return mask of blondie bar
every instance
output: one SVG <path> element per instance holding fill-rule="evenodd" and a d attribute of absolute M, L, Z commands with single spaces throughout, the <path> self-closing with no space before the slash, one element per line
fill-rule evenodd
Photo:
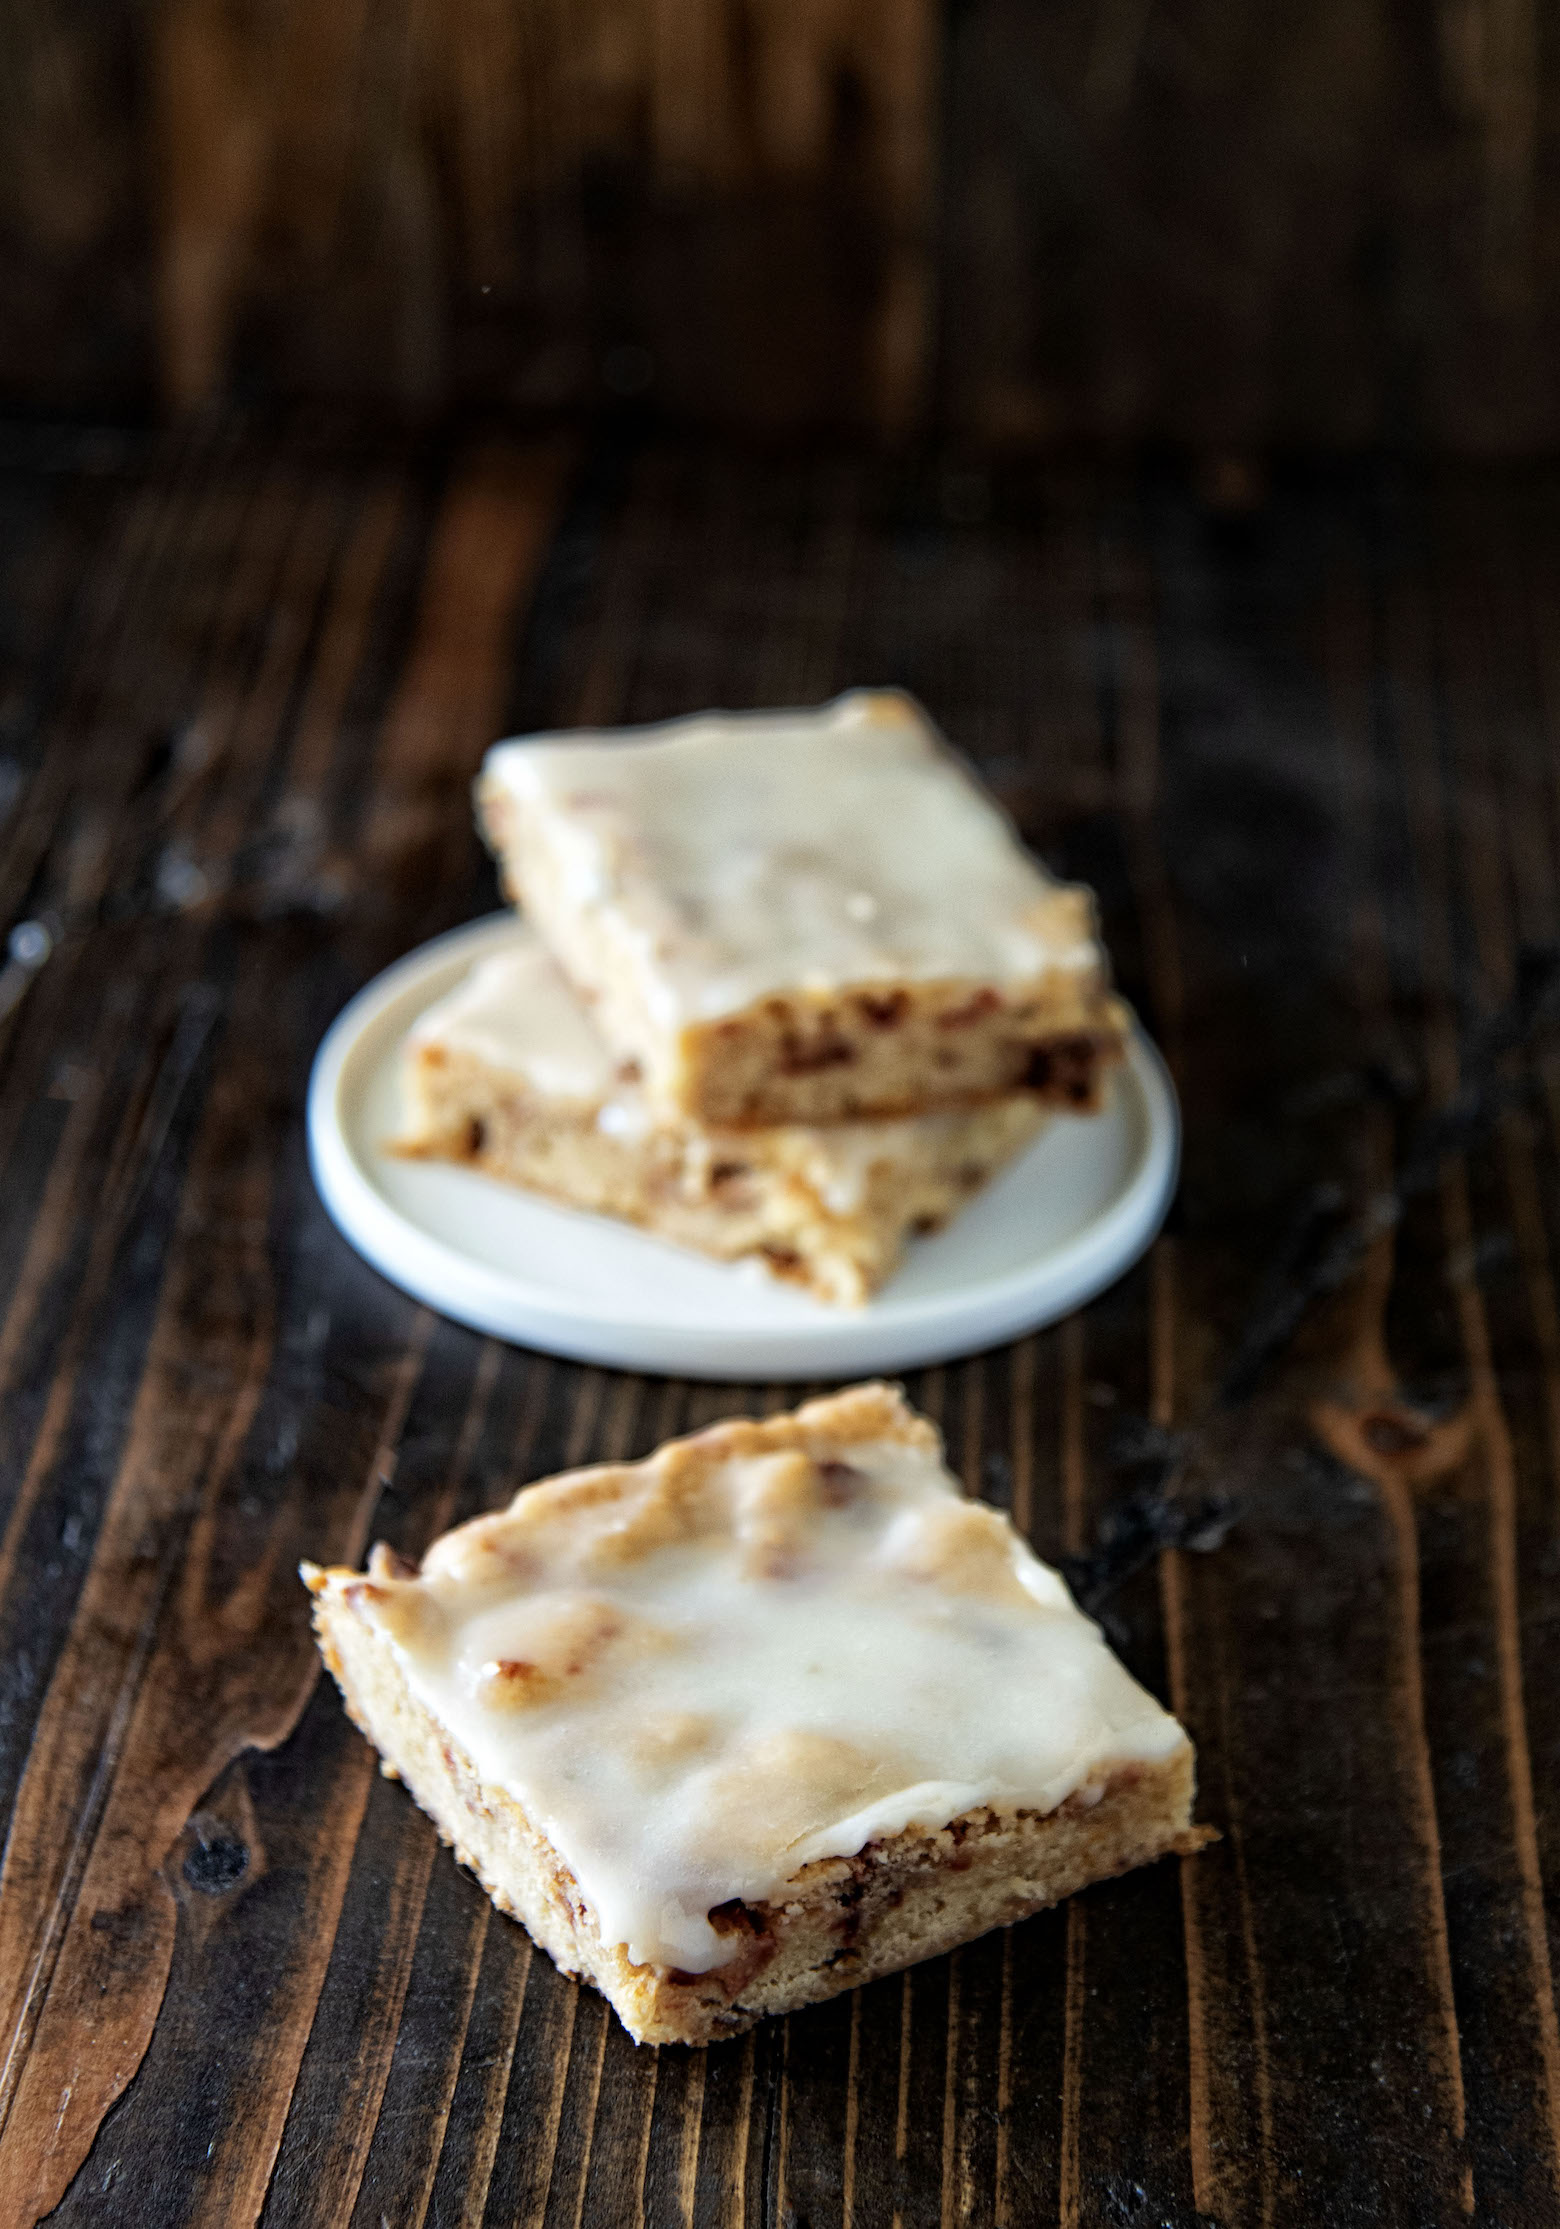
<path fill-rule="evenodd" d="M 1099 1106 L 1103 1073 L 1124 1045 L 1126 1012 L 1113 997 L 1088 891 L 1055 882 L 1023 848 L 1007 818 L 907 696 L 858 690 L 818 710 L 687 719 L 640 731 L 513 740 L 489 752 L 477 789 L 479 816 L 511 894 L 539 930 L 618 1057 L 633 1062 L 655 1102 L 714 1126 L 813 1123 L 900 1115 L 987 1101 L 1020 1090 L 1080 1112 Z"/>
<path fill-rule="evenodd" d="M 594 1981 L 638 2041 L 705 2043 L 950 1948 L 1114 1873 L 1207 1839 L 1191 1822 L 1194 1756 L 1185 1732 L 1135 1681 L 1000 1511 L 961 1497 L 934 1429 L 886 1385 L 865 1385 L 761 1422 L 733 1421 L 666 1445 L 648 1459 L 554 1477 L 436 1541 L 417 1568 L 377 1549 L 365 1574 L 305 1566 L 321 1649 L 354 1719 L 493 1896 L 567 1972 Z"/>
<path fill-rule="evenodd" d="M 974 1108 L 878 1122 L 718 1131 L 654 1108 L 640 1085 L 625 1078 L 533 931 L 518 923 L 506 945 L 476 963 L 463 982 L 422 1016 L 409 1035 L 402 1062 L 407 1122 L 393 1149 L 404 1155 L 452 1160 L 568 1204 L 630 1221 L 662 1237 L 729 1261 L 749 1257 L 829 1303 L 862 1304 L 897 1267 L 911 1234 L 939 1227 L 1044 1126 L 1045 1110 L 1032 1095 L 1014 1094 Z"/>

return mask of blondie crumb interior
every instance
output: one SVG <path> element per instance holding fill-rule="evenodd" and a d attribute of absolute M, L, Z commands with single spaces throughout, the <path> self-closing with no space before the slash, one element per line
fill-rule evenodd
<path fill-rule="evenodd" d="M 896 1267 L 912 1234 L 939 1227 L 1044 1126 L 1044 1108 L 1026 1093 L 972 1108 L 879 1122 L 721 1131 L 658 1110 L 620 1070 L 534 932 L 519 925 L 413 1027 L 402 1058 L 407 1120 L 394 1148 L 402 1154 L 450 1159 L 576 1207 L 608 1214 L 722 1259 L 753 1258 L 829 1303 L 858 1306 L 877 1290 Z"/>
<path fill-rule="evenodd" d="M 711 1125 L 805 1124 L 911 1114 L 1028 1091 L 1049 1104 L 1090 1112 L 1100 1105 L 1102 1076 L 1124 1046 L 1126 1012 L 1113 997 L 1088 891 L 1055 882 L 1024 849 L 1007 819 L 908 696 L 859 690 L 815 711 L 692 718 L 623 734 L 539 737 L 500 744 L 488 754 L 478 786 L 478 813 L 513 897 L 539 929 L 617 1056 L 634 1062 L 653 1100 Z"/>
<path fill-rule="evenodd" d="M 1108 1875 L 1206 1839 L 1191 1823 L 1194 1756 L 1184 1731 L 1128 1673 L 999 1511 L 965 1499 L 944 1465 L 938 1433 L 887 1386 L 865 1385 L 761 1422 L 734 1421 L 667 1445 L 644 1462 L 593 1467 L 523 1490 L 508 1508 L 447 1533 L 415 1568 L 377 1549 L 366 1573 L 306 1567 L 321 1648 L 356 1721 L 503 1909 L 516 1915 L 565 1971 L 595 1982 L 639 2041 L 704 2043 L 944 1950 Z"/>

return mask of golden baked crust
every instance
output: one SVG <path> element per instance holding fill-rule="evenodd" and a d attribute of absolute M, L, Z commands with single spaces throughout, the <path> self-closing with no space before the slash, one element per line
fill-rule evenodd
<path fill-rule="evenodd" d="M 591 1465 L 525 1487 L 506 1508 L 469 1520 L 436 1543 L 441 1565 L 475 1569 L 486 1553 L 513 1556 L 554 1529 L 589 1538 L 586 1554 L 603 1554 L 616 1563 L 632 1560 L 703 1524 L 725 1522 L 723 1510 L 701 1508 L 703 1489 L 733 1460 L 798 1452 L 823 1462 L 852 1447 L 888 1442 L 937 1454 L 942 1444 L 935 1426 L 909 1408 L 896 1387 L 876 1380 L 816 1399 L 793 1411 L 761 1419 L 733 1418 L 667 1443 L 641 1461 Z"/>

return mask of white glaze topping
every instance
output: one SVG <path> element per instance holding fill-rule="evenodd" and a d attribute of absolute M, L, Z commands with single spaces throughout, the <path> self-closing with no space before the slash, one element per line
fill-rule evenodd
<path fill-rule="evenodd" d="M 583 1005 L 563 978 L 534 930 L 518 922 L 503 945 L 476 963 L 456 987 L 424 1011 L 408 1035 L 412 1050 L 437 1046 L 517 1077 L 529 1093 L 593 1120 L 603 1134 L 626 1144 L 639 1142 L 667 1121 L 688 1137 L 691 1151 L 785 1160 L 833 1215 L 849 1215 L 863 1203 L 874 1168 L 937 1150 L 969 1123 L 961 1110 L 871 1121 L 779 1126 L 726 1136 L 658 1112 L 643 1090 L 624 1079 Z"/>
<path fill-rule="evenodd" d="M 547 852 L 564 902 L 609 924 L 616 955 L 659 1025 L 670 1028 L 739 1011 L 766 995 L 891 979 L 1017 984 L 1102 968 L 1087 894 L 1054 882 L 1023 849 L 1005 815 L 946 747 L 913 701 L 895 692 L 855 691 L 818 710 L 734 716 L 713 714 L 613 736 L 594 733 L 507 741 L 488 753 L 483 780 L 506 792 Z"/>
<path fill-rule="evenodd" d="M 514 1075 L 541 1097 L 595 1105 L 611 1095 L 618 1078 L 611 1054 L 535 932 L 518 923 L 500 948 L 476 962 L 455 988 L 424 1011 L 408 1035 L 411 1048 L 442 1047 Z"/>
<path fill-rule="evenodd" d="M 1134 1681 L 1001 1513 L 961 1497 L 931 1429 L 885 1388 L 863 1388 L 800 1411 L 790 1446 L 729 1426 L 639 1464 L 577 1474 L 522 1493 L 508 1510 L 458 1529 L 433 1545 L 416 1579 L 373 1573 L 362 1606 L 392 1642 L 412 1690 L 458 1740 L 485 1779 L 510 1791 L 563 1857 L 597 1913 L 604 1943 L 622 1943 L 633 1961 L 706 1972 L 733 1952 L 707 1916 L 730 1899 L 768 1900 L 805 1865 L 912 1827 L 933 1830 L 982 1805 L 1049 1811 L 1072 1795 L 1090 1802 L 1116 1767 L 1165 1760 L 1186 1740 L 1179 1726 Z M 867 1421 L 834 1440 L 825 1421 L 847 1410 Z"/>

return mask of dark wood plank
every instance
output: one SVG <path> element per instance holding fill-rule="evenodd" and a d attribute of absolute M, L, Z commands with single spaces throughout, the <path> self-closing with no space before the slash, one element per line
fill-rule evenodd
<path fill-rule="evenodd" d="M 287 466 L 262 492 L 220 624 L 220 655 L 191 727 L 204 739 L 156 833 L 184 861 L 187 922 L 157 932 L 184 940 L 183 971 L 203 994 L 173 1039 L 163 1115 L 151 1090 L 154 1146 L 161 1148 L 185 1098 L 188 1163 L 163 1210 L 171 1227 L 150 1260 L 148 1343 L 130 1426 L 18 1797 L 6 1853 L 6 1971 L 18 1979 L 3 2188 L 22 2219 L 64 2188 L 107 2107 L 141 2063 L 169 1972 L 178 1910 L 158 1869 L 205 1790 L 240 1749 L 272 1747 L 292 1727 L 317 1676 L 293 1573 L 299 1552 L 361 1545 L 365 1490 L 377 1497 L 432 1328 L 426 1315 L 397 1300 L 378 1415 L 366 1404 L 322 1447 L 321 1377 L 333 1321 L 317 1226 L 297 1249 L 302 1168 L 293 1110 L 332 987 L 303 957 L 286 909 L 269 930 L 231 922 L 243 855 L 292 736 L 298 662 L 315 635 L 339 492 Z M 467 780 L 477 750 L 457 714 L 467 704 L 485 737 L 508 664 L 509 634 L 556 497 L 557 464 L 544 458 L 533 476 L 503 456 L 484 460 L 475 512 L 458 475 L 433 550 L 435 641 L 475 568 L 449 667 L 412 647 L 379 795 L 399 816 L 370 830 L 366 870 L 384 888 L 404 844 L 426 840 L 429 790 L 442 802 L 441 747 Z M 319 623 L 362 633 L 363 586 L 346 566 L 343 604 Z M 352 1308 L 354 1363 L 367 1362 L 362 1306 Z M 271 2169 L 249 2149 L 259 2197 Z M 300 2035 L 278 2106 L 292 2099 Z M 361 1787 L 362 1760 L 347 1752 L 348 1781 Z M 121 1285 L 114 1321 L 134 1321 Z M 164 2204 L 143 2180 L 137 2203 Z"/>
<path fill-rule="evenodd" d="M 0 1899 L 0 2218 L 228 2222 L 743 2224 L 744 2229 L 1339 2222 L 1547 2224 L 1560 2200 L 1552 1942 L 1560 1699 L 1552 1660 L 1560 1435 L 1560 1074 L 1547 1036 L 1493 1052 L 1487 1022 L 1560 924 L 1558 491 L 1473 477 L 1284 487 L 1244 526 L 1210 519 L 1173 479 L 1018 475 L 984 524 L 948 519 L 933 486 L 849 451 L 783 462 L 686 441 L 592 452 L 498 444 L 347 456 L 309 434 L 244 440 L 221 429 L 92 483 L 14 501 L 0 688 L 21 719 L 0 871 L 10 917 L 56 909 L 58 949 L 0 1025 L 0 1402 L 0 1784 L 9 1822 Z M 911 1376 L 967 1480 L 1012 1510 L 1047 1556 L 1076 1554 L 1169 1433 L 1190 1490 L 1222 1487 L 1241 1505 L 1222 1548 L 1150 1560 L 1102 1605 L 1117 1646 L 1193 1727 L 1216 1847 L 711 2053 L 639 2051 L 452 1866 L 318 1682 L 294 1562 L 385 1538 L 408 1550 L 538 1474 L 791 1399 L 790 1389 L 651 1381 L 546 1361 L 435 1322 L 357 1262 L 314 1203 L 297 1122 L 312 1047 L 349 990 L 407 945 L 494 902 L 464 796 L 480 748 L 503 727 L 816 697 L 850 681 L 898 678 L 921 691 L 1056 865 L 1095 884 L 1124 982 L 1173 1060 L 1188 1124 L 1183 1199 L 1153 1255 L 1079 1316 L 998 1352 Z M 1312 1274 L 1329 1232 L 1391 1199 L 1334 1283 Z M 1467 1116 L 1425 1160 L 1426 1115 L 1453 1100 Z"/>
<path fill-rule="evenodd" d="M 1555 449 L 1556 185 L 1548 143 L 1557 61 L 1533 0 L 1451 14 L 1351 0 L 1304 0 L 1274 25 L 1223 0 L 1187 0 L 1165 20 L 1139 0 L 1062 0 L 1041 12 L 1006 0 L 786 7 L 781 0 L 593 0 L 570 16 L 457 0 L 425 13 L 377 0 L 343 11 L 256 11 L 237 0 L 162 0 L 140 17 L 36 0 L 4 31 L 5 131 L 0 392 L 35 410 L 136 412 L 156 393 L 183 406 L 231 393 L 349 403 L 362 418 L 574 407 L 749 428 L 936 427 L 989 462 L 955 460 L 935 498 L 964 518 L 991 504 L 990 458 L 1061 441 L 1176 441 L 1201 454 L 1216 499 L 1248 504 L 1268 447 L 1430 446 L 1519 457 Z"/>
<path fill-rule="evenodd" d="M 1453 1302 L 1464 1352 L 1473 1440 L 1461 1507 L 1438 1512 L 1441 1556 L 1456 1542 L 1469 1556 L 1485 1646 L 1471 1663 L 1441 1644 L 1436 1669 L 1447 1682 L 1447 1715 L 1462 1737 L 1453 1759 L 1486 1803 L 1456 1806 L 1457 1844 L 1448 1835 L 1448 1863 L 1467 1853 L 1451 1907 L 1452 1926 L 1478 1939 L 1497 1929 L 1508 1950 L 1498 1973 L 1478 1972 L 1483 1986 L 1464 1992 L 1463 2026 L 1468 2039 L 1468 2102 L 1477 2180 L 1483 2162 L 1490 2201 L 1517 2211 L 1540 2211 L 1560 2188 L 1560 2054 L 1522 1672 L 1522 1591 L 1518 1573 L 1518 1476 L 1512 1432 L 1491 1351 L 1490 1314 L 1477 1254 L 1487 1151 L 1446 1168 L 1440 1192 Z M 1454 676 L 1440 705 L 1426 657 L 1433 631 L 1458 642 L 1471 583 L 1460 580 L 1433 605 L 1410 585 L 1395 627 L 1405 797 L 1423 944 L 1437 963 L 1424 1022 L 1424 1062 L 1442 1097 L 1460 1083 L 1459 1008 L 1471 1004 L 1468 970 L 1457 944 L 1469 938 L 1476 958 L 1494 959 L 1505 906 L 1471 881 L 1459 893 L 1452 875 L 1469 872 L 1467 836 L 1454 832 L 1445 790 L 1460 757 L 1479 744 Z M 1553 1588 L 1529 1567 L 1527 1615 L 1553 1615 Z M 1459 786 L 1469 818 L 1480 820 L 1492 802 L 1476 771 Z M 1497 973 L 1488 988 L 1496 996 L 1510 987 Z M 1505 1227 L 1510 1207 L 1499 1202 L 1497 1228 Z M 1441 1615 L 1451 1609 L 1442 1572 Z"/>

